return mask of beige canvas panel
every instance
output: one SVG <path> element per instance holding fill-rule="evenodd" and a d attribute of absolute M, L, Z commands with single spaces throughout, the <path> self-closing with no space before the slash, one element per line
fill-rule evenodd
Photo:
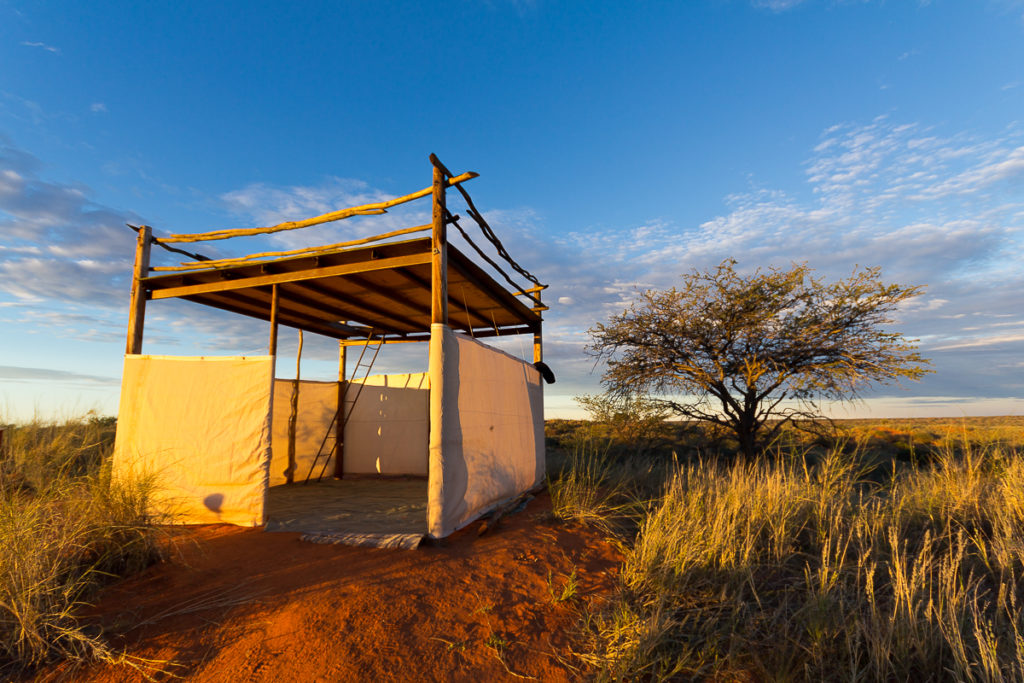
<path fill-rule="evenodd" d="M 224 523 L 257 527 L 264 523 L 264 506 L 270 450 L 270 420 L 273 366 L 273 357 L 183 357 L 126 355 L 113 460 L 114 476 L 156 476 L 158 488 L 154 503 L 157 511 L 173 513 L 173 522 L 187 524 Z"/>
<path fill-rule="evenodd" d="M 411 475 L 427 476 L 428 470 L 429 398 L 429 378 L 427 373 L 367 376 L 362 390 L 352 408 L 351 416 L 345 428 L 344 473 L 356 474 Z M 355 380 L 348 388 L 348 400 L 354 400 L 359 389 Z"/>
<path fill-rule="evenodd" d="M 430 461 L 428 517 L 430 535 L 442 538 L 475 519 L 488 510 L 530 488 L 542 479 L 544 471 L 543 404 L 539 372 L 530 364 L 465 336 L 454 334 L 447 326 L 436 324 L 431 327 L 430 355 L 431 413 Z"/>
<path fill-rule="evenodd" d="M 329 382 L 301 380 L 299 384 L 299 395 L 296 426 L 296 467 L 293 481 L 300 482 L 305 480 L 336 412 L 338 388 L 337 382 Z M 270 486 L 286 483 L 286 470 L 288 466 L 288 424 L 294 380 L 274 379 L 272 438 L 272 456 L 270 468 Z M 314 480 L 320 472 L 325 461 L 322 457 L 313 474 Z M 333 464 L 328 464 L 324 476 L 333 476 Z M 329 451 L 334 442 L 333 433 L 324 448 Z"/>

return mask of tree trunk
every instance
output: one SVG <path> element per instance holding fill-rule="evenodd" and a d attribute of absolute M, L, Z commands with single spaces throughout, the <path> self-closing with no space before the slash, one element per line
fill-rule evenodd
<path fill-rule="evenodd" d="M 749 462 L 753 461 L 757 454 L 757 433 L 759 426 L 753 414 L 745 411 L 739 418 L 734 425 L 734 429 L 739 443 L 740 453 L 745 460 Z"/>

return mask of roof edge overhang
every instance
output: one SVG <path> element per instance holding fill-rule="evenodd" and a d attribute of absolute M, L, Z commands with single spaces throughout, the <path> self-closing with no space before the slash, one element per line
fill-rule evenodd
<path fill-rule="evenodd" d="M 139 279 L 149 299 L 180 298 L 265 321 L 271 321 L 274 296 L 278 297 L 277 323 L 337 339 L 364 339 L 371 334 L 389 341 L 421 341 L 429 339 L 430 317 L 432 239 L 419 238 L 307 255 L 151 276 Z M 529 307 L 451 244 L 447 245 L 449 326 L 477 337 L 523 334 L 536 331 L 541 323 L 540 311 Z"/>

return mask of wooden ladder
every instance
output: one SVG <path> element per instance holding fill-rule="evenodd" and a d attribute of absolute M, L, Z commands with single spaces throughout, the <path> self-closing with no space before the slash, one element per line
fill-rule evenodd
<path fill-rule="evenodd" d="M 336 426 L 340 418 L 342 433 L 353 413 L 355 405 L 360 396 L 384 341 L 383 334 L 376 338 L 371 331 L 362 347 L 356 364 L 353 369 L 352 380 L 359 380 L 354 397 L 348 400 L 349 386 L 344 387 L 341 400 L 303 483 L 308 483 L 319 462 L 323 457 L 324 461 L 316 480 L 320 482 L 332 457 L 337 456 L 338 446 Z M 373 352 L 368 361 L 364 362 L 368 350 L 372 346 Z M 362 377 L 358 378 L 361 371 Z"/>

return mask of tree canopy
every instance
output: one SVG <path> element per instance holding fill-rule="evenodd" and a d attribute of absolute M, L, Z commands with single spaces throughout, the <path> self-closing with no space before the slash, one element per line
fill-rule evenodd
<path fill-rule="evenodd" d="M 645 290 L 627 310 L 590 329 L 592 341 L 587 350 L 608 362 L 603 382 L 609 393 L 620 396 L 650 394 L 678 416 L 715 423 L 733 431 L 744 455 L 752 456 L 789 421 L 821 416 L 821 400 L 854 400 L 867 385 L 922 377 L 928 361 L 915 351 L 914 341 L 884 329 L 901 303 L 921 293 L 922 287 L 881 283 L 879 268 L 856 269 L 849 278 L 831 283 L 815 277 L 807 264 L 796 264 L 787 270 L 772 268 L 744 276 L 736 270 L 737 261 L 729 259 L 710 271 L 695 271 L 683 276 L 681 286 L 664 291 Z"/>

